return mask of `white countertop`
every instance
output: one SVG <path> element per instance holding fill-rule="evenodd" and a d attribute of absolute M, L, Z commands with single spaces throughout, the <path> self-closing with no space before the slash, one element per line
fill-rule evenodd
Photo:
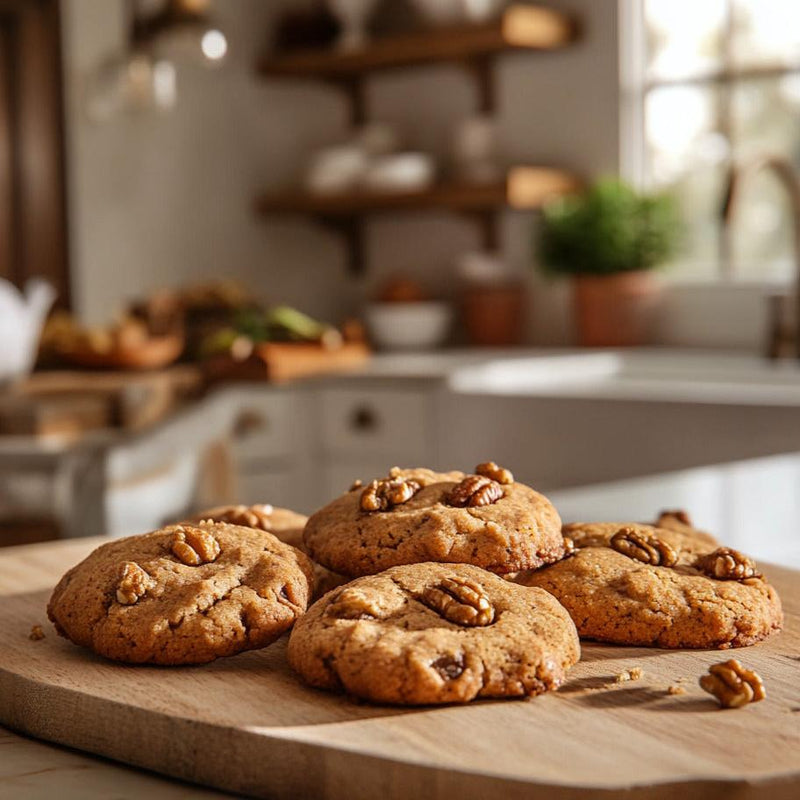
<path fill-rule="evenodd" d="M 446 350 L 427 353 L 377 353 L 357 371 L 314 378 L 282 386 L 267 384 L 229 384 L 218 388 L 157 427 L 140 432 L 96 431 L 78 440 L 65 438 L 0 437 L 0 458 L 52 458 L 77 449 L 103 447 L 183 427 L 199 415 L 220 423 L 239 392 L 310 390 L 367 385 L 384 385 L 404 381 L 423 382 L 457 394 L 541 398 L 568 398 L 699 404 L 800 407 L 800 362 L 791 359 L 773 363 L 757 355 L 724 351 L 663 349 L 607 350 L 519 348 L 515 349 Z"/>

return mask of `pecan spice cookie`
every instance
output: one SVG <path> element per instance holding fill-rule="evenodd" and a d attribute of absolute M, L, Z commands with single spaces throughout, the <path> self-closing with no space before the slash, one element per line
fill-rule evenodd
<path fill-rule="evenodd" d="M 216 658 L 266 646 L 285 632 L 308 606 L 313 584 L 313 566 L 305 555 L 266 532 L 222 523 L 172 525 L 158 531 L 105 543 L 65 574 L 54 590 L 48 606 L 48 615 L 61 635 L 108 658 L 128 662 L 172 665 L 205 663 Z"/>
<path fill-rule="evenodd" d="M 303 529 L 308 519 L 306 516 L 286 508 L 275 507 L 269 504 L 220 506 L 208 509 L 193 516 L 187 521 L 195 523 L 205 520 L 210 520 L 254 528 L 271 533 L 283 542 L 290 545 L 307 554 L 307 550 L 303 542 Z M 344 583 L 347 579 L 314 562 L 314 599 L 321 596 L 331 589 Z"/>
<path fill-rule="evenodd" d="M 669 529 L 631 523 L 577 523 L 564 526 L 564 534 L 574 542 L 575 552 L 564 560 L 539 571 L 521 573 L 516 580 L 524 585 L 542 588 L 552 593 L 566 607 L 575 622 L 581 637 L 623 645 L 657 646 L 667 648 L 723 648 L 749 646 L 782 628 L 781 602 L 775 590 L 758 573 L 752 561 L 736 551 L 715 546 L 707 536 L 697 536 L 693 529 Z"/>
<path fill-rule="evenodd" d="M 558 513 L 547 498 L 525 485 L 513 481 L 513 475 L 491 463 L 480 465 L 474 476 L 459 472 L 437 473 L 427 469 L 392 469 L 387 478 L 354 488 L 311 516 L 304 531 L 304 541 L 310 557 L 335 572 L 352 576 L 374 574 L 393 566 L 422 562 L 467 563 L 479 566 L 499 574 L 534 568 L 560 559 L 565 551 Z"/>
<path fill-rule="evenodd" d="M 359 578 L 319 599 L 298 622 L 289 638 L 288 657 L 291 665 L 311 687 L 343 691 L 374 702 L 411 705 L 464 702 L 483 697 L 517 697 L 535 695 L 560 686 L 568 669 L 579 659 L 580 649 L 575 627 L 564 608 L 546 591 L 522 588 L 480 568 L 469 565 L 426 563 L 394 567 L 377 575 Z"/>
<path fill-rule="evenodd" d="M 257 529 L 271 533 L 284 542 L 296 547 L 302 541 L 302 531 L 307 521 L 307 517 L 289 509 L 274 506 L 270 504 L 256 504 L 254 505 L 228 505 L 214 507 L 193 515 L 184 522 L 196 524 L 204 520 L 208 520 Z"/>

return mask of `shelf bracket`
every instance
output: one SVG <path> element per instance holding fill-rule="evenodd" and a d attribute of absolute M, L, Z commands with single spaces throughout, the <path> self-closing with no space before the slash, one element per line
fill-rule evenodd
<path fill-rule="evenodd" d="M 496 86 L 494 79 L 492 58 L 485 56 L 476 56 L 463 62 L 475 85 L 477 94 L 477 109 L 480 114 L 490 116 L 495 114 L 497 106 Z"/>
<path fill-rule="evenodd" d="M 462 212 L 463 216 L 467 218 L 478 226 L 481 247 L 488 252 L 495 252 L 499 247 L 500 240 L 499 231 L 499 221 L 497 211 L 493 209 L 482 209 Z"/>
<path fill-rule="evenodd" d="M 316 217 L 318 223 L 334 232 L 342 239 L 347 251 L 347 268 L 350 274 L 356 277 L 364 275 L 366 265 L 364 251 L 363 222 L 357 216 L 335 217 L 321 215 Z"/>
<path fill-rule="evenodd" d="M 366 82 L 363 77 L 357 76 L 345 77 L 331 79 L 330 83 L 344 93 L 348 102 L 350 122 L 351 127 L 359 127 L 364 125 L 367 121 L 366 86 Z"/>

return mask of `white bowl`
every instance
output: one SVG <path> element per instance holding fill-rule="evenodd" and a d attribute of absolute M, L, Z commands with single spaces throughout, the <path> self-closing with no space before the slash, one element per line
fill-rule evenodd
<path fill-rule="evenodd" d="M 469 21 L 473 23 L 482 23 L 487 22 L 497 16 L 506 4 L 506 0 L 462 0 L 466 16 Z"/>
<path fill-rule="evenodd" d="M 367 324 L 374 343 L 382 349 L 391 350 L 426 350 L 435 348 L 443 343 L 448 333 L 452 318 L 452 308 L 444 302 L 427 301 L 412 303 L 371 303 L 366 309 Z"/>
<path fill-rule="evenodd" d="M 412 152 L 388 155 L 374 159 L 364 173 L 363 182 L 366 188 L 376 191 L 393 192 L 406 192 L 421 191 L 430 187 L 435 177 L 436 167 L 434 159 L 428 153 Z"/>
<path fill-rule="evenodd" d="M 308 191 L 320 194 L 346 192 L 361 183 L 369 163 L 367 155 L 362 148 L 354 145 L 342 145 L 322 149 L 313 154 L 305 175 L 305 185 Z"/>
<path fill-rule="evenodd" d="M 434 26 L 445 26 L 458 24 L 464 21 L 466 14 L 463 0 L 412 0 L 413 5 L 424 21 Z"/>

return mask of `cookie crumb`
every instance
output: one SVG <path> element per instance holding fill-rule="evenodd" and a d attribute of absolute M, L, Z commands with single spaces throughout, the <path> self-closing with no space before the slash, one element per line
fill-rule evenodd
<path fill-rule="evenodd" d="M 624 670 L 615 677 L 615 683 L 618 684 L 640 680 L 644 674 L 642 668 L 638 667 L 635 667 L 628 670 Z"/>
<path fill-rule="evenodd" d="M 33 641 L 37 641 L 41 640 L 45 638 L 45 634 L 43 629 L 41 625 L 33 625 L 29 634 L 29 639 Z"/>
<path fill-rule="evenodd" d="M 687 693 L 687 691 L 684 687 L 677 685 L 670 685 L 667 689 L 667 694 L 672 695 L 683 695 Z"/>

